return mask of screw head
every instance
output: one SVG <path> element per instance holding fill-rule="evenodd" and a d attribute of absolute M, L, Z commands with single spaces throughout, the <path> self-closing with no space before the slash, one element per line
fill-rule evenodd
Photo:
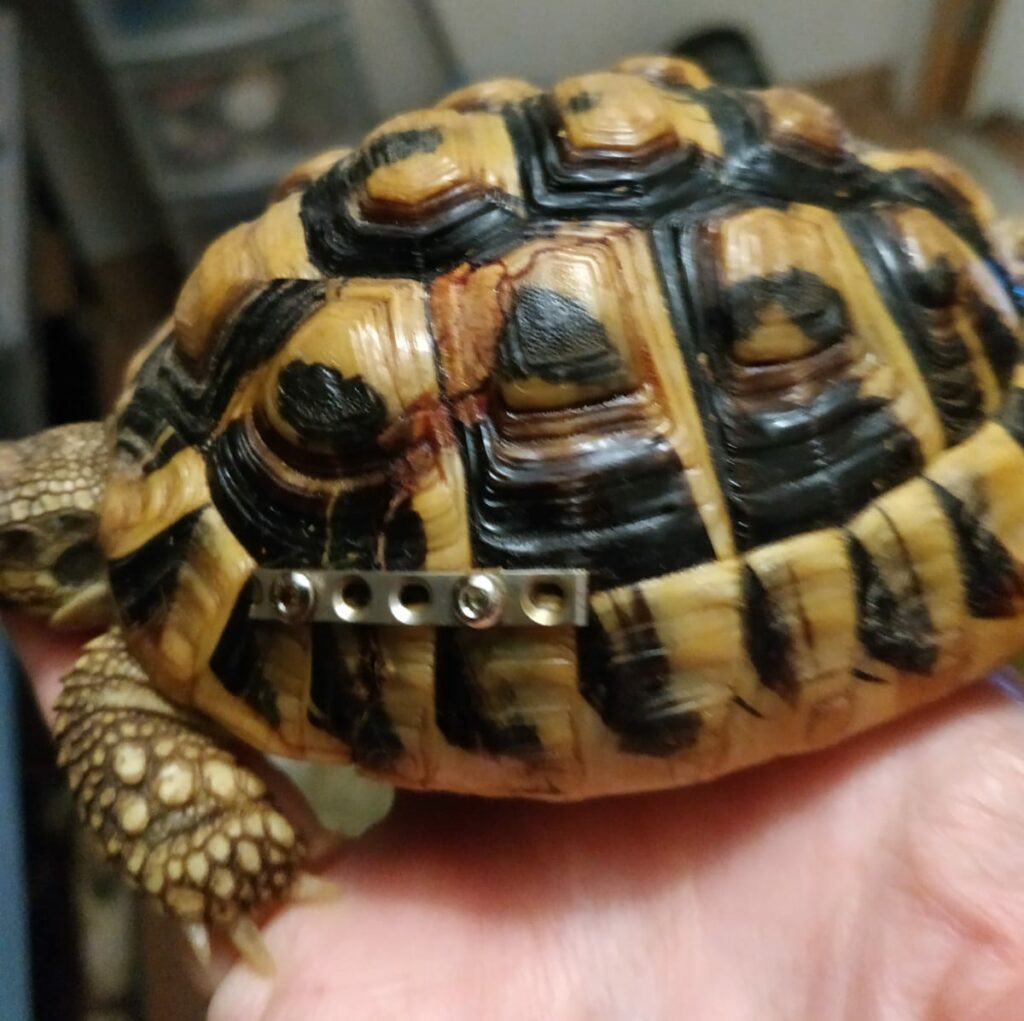
<path fill-rule="evenodd" d="M 454 588 L 454 612 L 457 619 L 468 627 L 481 629 L 493 626 L 501 617 L 504 608 L 506 595 L 504 583 L 493 574 L 481 573 L 473 573 L 461 579 Z"/>
<path fill-rule="evenodd" d="M 277 616 L 286 622 L 293 623 L 304 621 L 310 617 L 315 603 L 315 589 L 309 577 L 298 571 L 286 571 L 277 576 L 271 584 L 269 592 L 269 600 Z"/>

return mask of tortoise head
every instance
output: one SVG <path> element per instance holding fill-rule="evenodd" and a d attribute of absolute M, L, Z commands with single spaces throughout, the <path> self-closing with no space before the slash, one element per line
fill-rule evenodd
<path fill-rule="evenodd" d="M 23 440 L 0 444 L 0 603 L 47 617 L 53 626 L 64 628 L 89 628 L 109 622 L 111 611 L 104 559 L 97 542 L 98 516 L 108 459 L 105 427 L 99 422 L 56 427 Z"/>

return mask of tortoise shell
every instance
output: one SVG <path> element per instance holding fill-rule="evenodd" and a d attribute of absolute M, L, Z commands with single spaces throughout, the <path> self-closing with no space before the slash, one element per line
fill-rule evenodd
<path fill-rule="evenodd" d="M 1024 399 L 1019 320 L 1007 271 L 992 253 L 986 199 L 960 170 L 930 152 L 886 152 L 852 141 L 830 109 L 793 90 L 737 91 L 713 86 L 694 65 L 670 58 L 633 58 L 612 71 L 567 79 L 545 93 L 517 80 L 486 82 L 381 125 L 354 152 L 331 152 L 294 171 L 263 215 L 216 240 L 186 283 L 171 322 L 137 359 L 116 417 L 116 463 L 103 505 L 102 538 L 120 618 L 131 648 L 162 689 L 261 749 L 346 762 L 404 785 L 566 798 L 687 783 L 783 753 L 821 746 L 937 696 L 1021 649 Z M 470 568 L 584 568 L 591 574 L 590 620 L 585 627 L 471 630 L 252 621 L 252 574 L 256 567 L 463 570 Z"/>

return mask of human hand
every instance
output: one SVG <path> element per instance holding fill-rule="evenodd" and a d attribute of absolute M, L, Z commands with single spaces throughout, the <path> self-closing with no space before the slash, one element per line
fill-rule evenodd
<path fill-rule="evenodd" d="M 209 1008 L 211 1021 L 372 1019 L 672 1021 L 918 1021 L 1018 1021 L 1024 1014 L 1024 710 L 990 686 L 981 685 L 924 712 L 826 752 L 773 764 L 692 789 L 565 806 L 421 795 L 402 796 L 388 821 L 323 864 L 323 872 L 342 888 L 335 902 L 285 905 L 263 928 L 277 970 L 267 978 L 238 963 L 221 976 Z M 8 628 L 46 710 L 78 646 L 19 618 Z"/>

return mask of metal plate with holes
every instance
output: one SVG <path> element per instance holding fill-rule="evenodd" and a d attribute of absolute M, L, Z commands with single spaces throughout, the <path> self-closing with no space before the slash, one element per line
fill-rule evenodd
<path fill-rule="evenodd" d="M 261 569 L 253 575 L 253 600 L 249 614 L 252 619 L 290 622 L 340 622 L 369 625 L 494 627 L 499 626 L 585 626 L 588 615 L 588 578 L 586 570 L 486 570 L 471 572 L 416 572 Z"/>

